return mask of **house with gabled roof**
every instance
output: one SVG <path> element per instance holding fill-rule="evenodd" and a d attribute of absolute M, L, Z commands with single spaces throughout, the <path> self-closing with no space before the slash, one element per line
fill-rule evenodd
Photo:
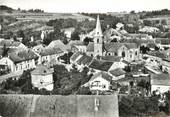
<path fill-rule="evenodd" d="M 37 87 L 39 89 L 43 89 L 43 88 L 47 90 L 51 90 L 49 91 L 53 90 L 54 86 L 53 81 L 53 74 L 54 70 L 50 68 L 46 67 L 48 66 L 42 65 L 38 65 L 31 73 L 31 82 L 33 86 L 33 87 Z"/>
<path fill-rule="evenodd" d="M 59 57 L 63 55 L 65 53 L 59 48 L 47 48 L 43 49 L 39 54 L 39 57 L 38 64 L 48 64 L 53 65 L 57 63 L 58 61 L 59 63 Z"/>
<path fill-rule="evenodd" d="M 97 72 L 103 71 L 108 72 L 112 66 L 113 64 L 113 62 L 103 61 L 101 60 L 93 59 L 91 63 L 89 65 L 90 70 Z"/>
<path fill-rule="evenodd" d="M 38 57 L 33 51 L 29 50 L 23 50 L 25 51 L 21 51 L 8 54 L 8 56 L 6 57 L 2 57 L 4 58 L 0 59 L 0 62 L 5 64 L 7 65 L 9 70 L 12 72 L 24 71 L 25 70 L 35 68 L 36 62 L 35 62 L 38 58 Z"/>
<path fill-rule="evenodd" d="M 170 74 L 164 73 L 160 73 L 162 74 L 152 74 L 151 77 L 151 92 L 156 91 L 160 93 L 164 93 L 170 90 Z"/>
<path fill-rule="evenodd" d="M 88 87 L 89 87 L 91 91 L 109 91 L 111 87 L 112 77 L 112 76 L 105 72 L 97 72 L 99 73 L 95 73 L 88 82 L 83 85 L 83 86 Z"/>
<path fill-rule="evenodd" d="M 125 78 L 125 76 L 126 72 L 122 69 L 120 68 L 116 68 L 118 69 L 110 70 L 109 73 L 112 77 L 112 80 L 116 81 L 117 80 Z"/>
<path fill-rule="evenodd" d="M 53 48 L 58 48 L 64 52 L 67 53 L 69 50 L 70 49 L 69 46 L 65 45 L 61 40 L 55 40 L 51 42 L 47 47 L 48 49 Z"/>
<path fill-rule="evenodd" d="M 27 48 L 23 43 L 11 40 L 1 40 L 0 43 L 0 48 L 4 47 L 5 44 L 6 48 L 14 49 L 21 50 L 26 50 Z"/>

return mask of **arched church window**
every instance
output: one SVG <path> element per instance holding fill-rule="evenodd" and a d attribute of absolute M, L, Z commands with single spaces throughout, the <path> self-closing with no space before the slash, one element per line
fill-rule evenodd
<path fill-rule="evenodd" d="M 122 57 L 125 57 L 125 52 L 123 50 L 122 55 Z"/>
<path fill-rule="evenodd" d="M 137 51 L 136 50 L 135 55 L 137 55 Z"/>
<path fill-rule="evenodd" d="M 97 43 L 99 43 L 99 39 L 97 39 Z"/>

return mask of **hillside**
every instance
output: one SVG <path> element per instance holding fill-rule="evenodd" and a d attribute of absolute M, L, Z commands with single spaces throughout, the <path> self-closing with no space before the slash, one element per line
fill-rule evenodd
<path fill-rule="evenodd" d="M 32 10 L 34 11 L 30 10 L 26 11 L 27 10 L 16 10 L 6 6 L 1 5 L 0 8 L 0 16 L 10 16 L 17 19 L 18 20 L 30 20 L 43 21 L 47 21 L 55 19 L 65 19 L 69 18 L 76 19 L 78 21 L 82 21 L 86 19 L 91 20 L 95 20 L 95 19 L 88 16 L 82 15 L 83 14 L 71 13 L 52 13 L 42 12 L 41 10 L 38 12 L 35 11 L 37 10 Z"/>

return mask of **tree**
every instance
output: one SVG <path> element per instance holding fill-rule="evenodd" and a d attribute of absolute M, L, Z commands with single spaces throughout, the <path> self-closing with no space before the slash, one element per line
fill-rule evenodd
<path fill-rule="evenodd" d="M 92 42 L 92 38 L 86 37 L 83 41 L 85 45 L 88 45 L 90 41 L 91 42 Z"/>
<path fill-rule="evenodd" d="M 80 34 L 76 29 L 71 35 L 71 40 L 80 40 L 79 34 Z"/>
<path fill-rule="evenodd" d="M 4 44 L 3 49 L 2 57 L 4 57 L 8 55 L 9 48 L 6 47 L 6 44 Z"/>

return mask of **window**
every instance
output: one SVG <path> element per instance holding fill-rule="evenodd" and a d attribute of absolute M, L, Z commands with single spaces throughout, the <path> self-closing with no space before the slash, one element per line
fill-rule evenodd
<path fill-rule="evenodd" d="M 137 55 L 137 51 L 136 50 L 135 55 Z"/>
<path fill-rule="evenodd" d="M 99 43 L 99 39 L 97 39 L 97 43 Z"/>
<path fill-rule="evenodd" d="M 123 50 L 122 55 L 122 57 L 125 57 L 125 52 Z"/>
<path fill-rule="evenodd" d="M 115 52 L 115 56 L 117 56 L 117 52 Z"/>
<path fill-rule="evenodd" d="M 102 88 L 106 88 L 106 85 L 102 85 Z"/>
<path fill-rule="evenodd" d="M 132 54 L 130 54 L 130 58 L 132 58 Z"/>

